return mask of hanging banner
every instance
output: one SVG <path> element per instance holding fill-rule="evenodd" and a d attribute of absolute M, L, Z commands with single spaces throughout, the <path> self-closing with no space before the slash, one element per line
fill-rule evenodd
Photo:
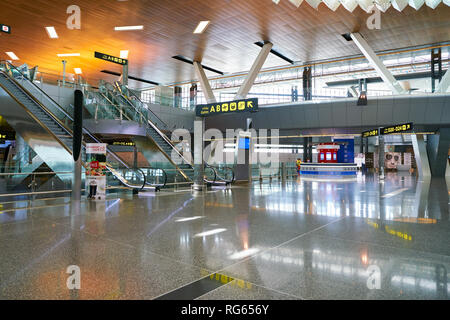
<path fill-rule="evenodd" d="M 227 102 L 219 103 L 214 103 L 202 105 L 196 105 L 196 115 L 199 117 L 205 117 L 214 115 L 225 114 L 250 111 L 253 112 L 258 111 L 258 98 L 254 98 L 250 99 L 246 99 Z"/>
<path fill-rule="evenodd" d="M 88 193 L 88 199 L 97 200 L 106 200 L 106 152 L 107 144 L 99 143 L 86 143 L 86 150 L 87 162 L 88 168 L 86 168 L 86 189 Z"/>

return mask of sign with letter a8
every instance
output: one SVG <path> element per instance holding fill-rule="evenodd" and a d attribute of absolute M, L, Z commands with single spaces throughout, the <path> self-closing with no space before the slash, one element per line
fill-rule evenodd
<path fill-rule="evenodd" d="M 247 111 L 254 112 L 258 111 L 258 98 L 251 98 L 253 99 L 248 99 L 232 101 L 228 102 L 217 103 L 213 103 L 204 105 L 196 105 L 196 115 L 200 117 L 204 117 L 221 114 L 227 114 L 232 113 L 243 112 Z"/>

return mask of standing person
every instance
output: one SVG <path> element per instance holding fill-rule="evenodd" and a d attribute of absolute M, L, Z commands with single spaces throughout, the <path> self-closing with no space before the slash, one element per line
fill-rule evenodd
<path fill-rule="evenodd" d="M 301 161 L 299 157 L 296 162 L 297 171 L 298 175 L 300 175 L 301 163 Z"/>

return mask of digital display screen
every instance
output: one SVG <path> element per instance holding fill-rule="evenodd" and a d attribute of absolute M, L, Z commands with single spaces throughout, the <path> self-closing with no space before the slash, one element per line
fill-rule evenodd
<path fill-rule="evenodd" d="M 238 147 L 240 149 L 248 150 L 249 148 L 250 142 L 250 138 L 239 138 L 239 142 Z"/>

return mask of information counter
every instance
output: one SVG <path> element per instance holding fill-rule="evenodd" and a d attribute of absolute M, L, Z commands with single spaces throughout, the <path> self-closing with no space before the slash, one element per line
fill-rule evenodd
<path fill-rule="evenodd" d="M 343 177 L 356 176 L 358 169 L 356 163 L 301 163 L 301 175 L 309 176 L 314 177 L 314 176 L 319 177 L 324 177 L 326 176 L 338 178 Z"/>

